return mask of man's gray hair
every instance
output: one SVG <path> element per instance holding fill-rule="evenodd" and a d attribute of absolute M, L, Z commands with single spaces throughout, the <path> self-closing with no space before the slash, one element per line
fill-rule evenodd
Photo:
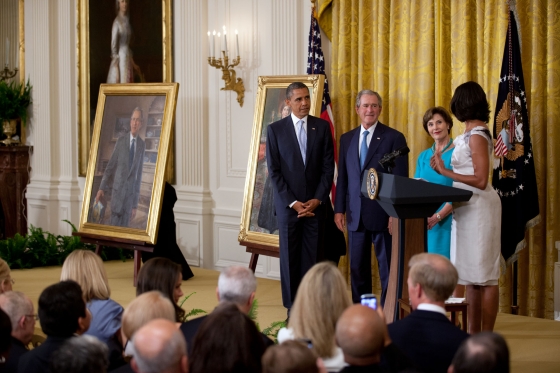
<path fill-rule="evenodd" d="M 458 282 L 458 272 L 452 263 L 445 257 L 439 254 L 421 253 L 413 256 L 409 262 L 409 276 L 414 284 L 420 284 L 427 297 L 433 301 L 444 301 L 451 296 Z"/>
<path fill-rule="evenodd" d="M 379 107 L 382 107 L 382 99 L 379 93 L 376 92 L 368 89 L 365 89 L 361 91 L 357 94 L 355 105 L 356 103 L 356 107 L 360 107 L 361 102 L 361 98 L 364 94 L 365 95 L 377 96 L 378 100 L 378 103 Z"/>
<path fill-rule="evenodd" d="M 241 305 L 246 304 L 252 293 L 256 291 L 257 284 L 255 276 L 251 269 L 241 266 L 231 266 L 224 269 L 220 275 L 218 281 L 218 290 L 220 301 L 229 301 Z"/>
<path fill-rule="evenodd" d="M 108 357 L 108 349 L 106 344 L 100 341 L 96 337 L 89 335 L 82 335 L 68 339 L 53 355 L 51 361 L 51 367 L 50 371 L 60 373 L 72 373 L 76 372 L 93 373 L 106 372 L 109 364 Z"/>
<path fill-rule="evenodd" d="M 12 331 L 16 331 L 18 327 L 19 321 L 21 317 L 32 313 L 33 307 L 31 301 L 24 293 L 17 291 L 10 291 L 0 295 L 0 308 L 9 316 L 11 323 L 12 327 Z"/>
<path fill-rule="evenodd" d="M 132 340 L 132 354 L 140 372 L 143 373 L 158 373 L 166 371 L 178 364 L 187 353 L 187 347 L 185 339 L 182 333 L 178 330 L 176 330 L 157 354 L 157 355 L 146 356 L 141 353 L 139 346 L 137 346 L 134 337 Z"/>
<path fill-rule="evenodd" d="M 141 118 L 142 121 L 143 119 L 143 109 L 137 106 L 138 107 L 135 107 L 131 113 L 131 117 L 135 111 L 136 111 L 140 112 Z"/>

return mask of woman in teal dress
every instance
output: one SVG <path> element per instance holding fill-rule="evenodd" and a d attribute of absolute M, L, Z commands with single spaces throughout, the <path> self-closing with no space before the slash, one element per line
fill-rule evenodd
<path fill-rule="evenodd" d="M 432 107 L 425 112 L 423 119 L 423 126 L 426 131 L 434 140 L 434 144 L 419 155 L 417 162 L 415 174 L 414 178 L 420 178 L 430 182 L 452 187 L 453 180 L 439 174 L 430 167 L 430 158 L 436 153 L 440 153 L 444 162 L 445 167 L 451 169 L 451 156 L 453 152 L 453 141 L 450 135 L 450 130 L 453 125 L 452 119 L 449 113 L 442 107 Z M 432 216 L 427 218 L 428 240 L 428 252 L 442 255 L 450 259 L 450 240 L 452 216 L 452 205 L 449 203 L 444 203 Z"/>

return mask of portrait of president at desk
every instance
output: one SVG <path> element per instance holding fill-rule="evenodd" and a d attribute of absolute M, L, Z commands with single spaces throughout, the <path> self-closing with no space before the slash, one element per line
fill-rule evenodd
<path fill-rule="evenodd" d="M 94 203 L 94 207 L 105 197 L 105 193 L 111 189 L 111 196 L 110 200 L 106 201 L 106 206 L 110 211 L 110 216 L 109 225 L 125 227 L 129 227 L 131 222 L 136 215 L 139 199 L 144 160 L 145 146 L 145 142 L 139 135 L 139 131 L 142 126 L 143 116 L 143 112 L 141 108 L 137 107 L 133 110 L 130 120 L 130 132 L 118 138 L 111 156 L 103 175 Z"/>

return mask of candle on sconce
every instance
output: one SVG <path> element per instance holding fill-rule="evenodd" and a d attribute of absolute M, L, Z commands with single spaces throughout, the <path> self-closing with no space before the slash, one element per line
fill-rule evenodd
<path fill-rule="evenodd" d="M 19 51 L 16 51 L 16 57 L 15 68 L 18 69 L 19 67 Z"/>
<path fill-rule="evenodd" d="M 239 51 L 239 47 L 238 32 L 236 28 L 235 32 L 236 36 L 236 49 L 237 57 L 239 57 L 240 56 Z"/>
<path fill-rule="evenodd" d="M 5 50 L 5 65 L 8 66 L 9 62 L 9 49 L 10 43 L 8 37 L 6 37 Z"/>
<path fill-rule="evenodd" d="M 208 56 L 211 57 L 212 55 L 211 48 L 211 44 L 210 31 L 207 32 L 208 38 L 208 46 L 209 50 L 208 51 Z"/>
<path fill-rule="evenodd" d="M 222 42 L 220 42 L 221 48 L 223 48 L 223 40 L 219 38 L 221 38 L 221 34 L 219 31 L 217 34 L 218 39 Z M 220 53 L 217 54 L 221 55 Z"/>
<path fill-rule="evenodd" d="M 224 50 L 227 57 L 228 51 L 227 42 L 226 29 L 225 24 L 223 27 L 224 43 Z"/>
<path fill-rule="evenodd" d="M 212 37 L 211 53 L 211 57 L 214 57 L 215 55 L 215 38 L 216 32 L 217 31 L 213 30 Z"/>

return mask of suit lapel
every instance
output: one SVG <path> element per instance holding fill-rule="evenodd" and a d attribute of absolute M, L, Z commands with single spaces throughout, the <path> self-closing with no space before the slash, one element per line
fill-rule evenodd
<path fill-rule="evenodd" d="M 317 137 L 317 128 L 315 122 L 310 115 L 308 115 L 307 124 L 307 138 L 306 157 L 306 161 L 305 165 L 309 164 L 310 156 L 312 153 L 312 149 L 315 143 L 315 141 Z"/>
<path fill-rule="evenodd" d="M 283 119 L 285 120 L 284 125 L 282 126 L 285 132 L 287 140 L 291 142 L 292 142 L 293 147 L 296 151 L 298 157 L 302 165 L 304 165 L 304 164 L 299 145 L 294 124 L 290 115 Z"/>
<path fill-rule="evenodd" d="M 374 131 L 372 137 L 368 150 L 367 156 L 365 161 L 365 165 L 369 164 L 371 160 L 377 149 L 383 140 L 384 139 L 383 135 L 385 131 L 384 125 L 382 123 L 378 122 Z"/>
<path fill-rule="evenodd" d="M 140 159 L 141 153 L 142 151 L 140 143 L 140 137 L 138 136 L 136 137 L 135 146 L 135 152 L 132 167 L 129 168 L 129 176 L 137 170 L 137 166 L 136 168 L 138 162 L 143 162 L 143 158 L 141 161 Z"/>
<path fill-rule="evenodd" d="M 361 174 L 359 154 L 359 136 L 360 138 L 361 124 L 355 131 L 354 135 L 352 136 L 348 150 L 347 158 L 349 159 L 348 164 L 355 165 L 358 174 Z"/>

